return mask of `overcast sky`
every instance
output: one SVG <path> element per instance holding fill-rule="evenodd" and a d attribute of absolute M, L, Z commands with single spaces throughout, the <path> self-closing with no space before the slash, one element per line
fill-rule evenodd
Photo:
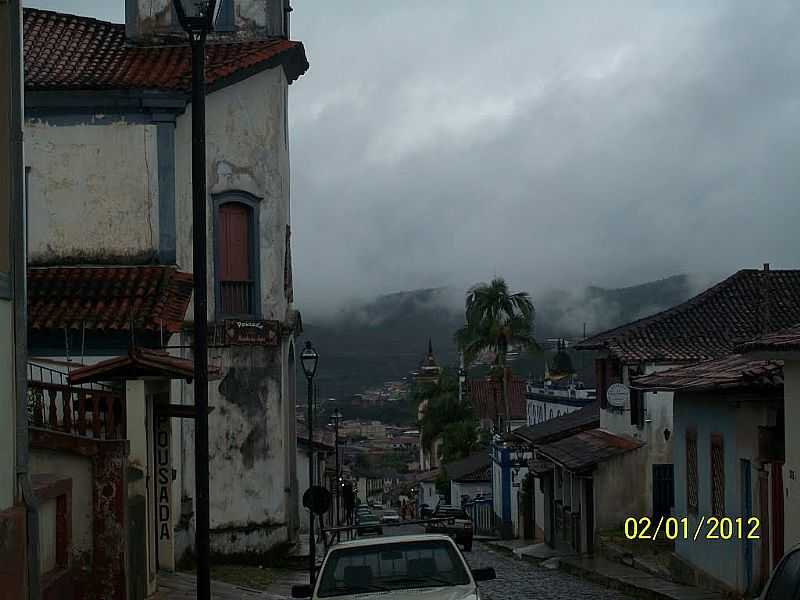
<path fill-rule="evenodd" d="M 638 283 L 686 271 L 726 273 L 772 261 L 773 267 L 800 267 L 800 35 L 800 4 L 793 0 L 761 2 L 663 1 L 583 2 L 428 0 L 293 0 L 292 36 L 305 44 L 311 70 L 290 87 L 293 250 L 297 305 L 313 313 L 351 297 L 446 284 L 462 285 L 504 274 L 513 286 L 535 292 L 554 286 L 617 286 Z M 122 21 L 124 0 L 31 0 L 28 4 Z"/>

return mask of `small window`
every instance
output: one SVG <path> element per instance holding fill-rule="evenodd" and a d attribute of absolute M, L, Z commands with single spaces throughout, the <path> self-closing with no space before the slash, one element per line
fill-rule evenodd
<path fill-rule="evenodd" d="M 217 313 L 224 316 L 252 316 L 257 313 L 256 264 L 257 260 L 253 206 L 234 201 L 219 205 L 217 217 L 217 250 L 216 271 L 217 297 Z"/>
<path fill-rule="evenodd" d="M 714 516 L 723 516 L 725 511 L 724 453 L 722 435 L 715 434 L 711 436 L 711 511 Z"/>
<path fill-rule="evenodd" d="M 686 483 L 687 505 L 687 511 L 693 514 L 697 514 L 698 510 L 698 467 L 697 436 L 695 430 L 687 430 L 685 435 L 686 443 Z"/>

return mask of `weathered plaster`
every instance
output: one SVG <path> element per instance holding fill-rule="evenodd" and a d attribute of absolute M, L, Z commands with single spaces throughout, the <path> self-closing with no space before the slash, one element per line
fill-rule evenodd
<path fill-rule="evenodd" d="M 797 425 L 800 421 L 800 360 L 786 360 L 784 368 L 784 412 L 785 432 L 785 463 L 783 467 L 784 501 L 784 547 L 788 549 L 794 545 L 800 543 L 800 510 L 790 508 L 800 506 L 800 435 L 797 431 Z"/>
<path fill-rule="evenodd" d="M 230 25 L 226 23 L 211 35 L 212 39 L 224 38 L 241 40 L 284 35 L 283 16 L 285 0 L 218 0 L 218 6 L 221 6 L 221 14 L 232 13 L 233 21 Z M 126 33 L 138 43 L 144 44 L 151 43 L 161 35 L 180 33 L 177 16 L 171 9 L 171 0 L 126 0 Z"/>
<path fill-rule="evenodd" d="M 26 123 L 26 162 L 30 165 L 29 192 L 29 256 L 32 263 L 56 263 L 68 256 L 72 261 L 97 262 L 119 257 L 139 258 L 157 253 L 159 235 L 157 134 L 155 125 L 119 123 L 103 127 L 88 125 L 54 126 L 39 120 Z"/>

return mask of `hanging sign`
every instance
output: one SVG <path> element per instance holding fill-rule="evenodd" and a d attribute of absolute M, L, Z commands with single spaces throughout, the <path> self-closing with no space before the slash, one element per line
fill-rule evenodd
<path fill-rule="evenodd" d="M 261 320 L 227 319 L 225 322 L 225 340 L 227 345 L 252 346 L 256 345 L 265 346 L 277 346 L 279 342 L 279 330 L 280 322 L 272 320 Z"/>
<path fill-rule="evenodd" d="M 607 390 L 606 396 L 609 406 L 616 408 L 624 408 L 629 401 L 630 397 L 630 389 L 626 385 L 619 383 L 613 383 Z"/>

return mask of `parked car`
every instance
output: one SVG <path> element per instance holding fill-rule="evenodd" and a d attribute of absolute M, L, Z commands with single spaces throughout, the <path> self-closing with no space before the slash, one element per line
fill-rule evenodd
<path fill-rule="evenodd" d="M 495 578 L 494 568 L 487 568 L 470 570 L 463 556 L 451 539 L 441 535 L 411 535 L 373 540 L 358 540 L 335 545 L 328 551 L 314 585 L 297 585 L 292 588 L 292 597 L 317 599 L 358 595 L 359 600 L 415 600 L 423 589 L 425 600 L 481 599 L 476 582 Z"/>
<path fill-rule="evenodd" d="M 465 511 L 459 506 L 440 504 L 433 513 L 432 519 L 447 518 L 449 521 L 434 521 L 426 524 L 426 533 L 439 533 L 447 535 L 455 539 L 456 543 L 462 545 L 465 551 L 471 551 L 473 539 L 473 525 L 472 521 Z"/>
<path fill-rule="evenodd" d="M 767 584 L 759 597 L 759 600 L 795 600 L 800 599 L 800 545 L 796 545 L 793 549 L 786 553 L 773 572 Z"/>
<path fill-rule="evenodd" d="M 390 509 L 386 509 L 383 513 L 381 517 L 381 523 L 399 523 L 401 520 L 400 516 L 397 511 Z"/>
<path fill-rule="evenodd" d="M 382 536 L 383 531 L 380 520 L 374 513 L 362 513 L 357 520 L 357 531 L 358 535 L 364 535 L 368 533 L 374 533 Z"/>

